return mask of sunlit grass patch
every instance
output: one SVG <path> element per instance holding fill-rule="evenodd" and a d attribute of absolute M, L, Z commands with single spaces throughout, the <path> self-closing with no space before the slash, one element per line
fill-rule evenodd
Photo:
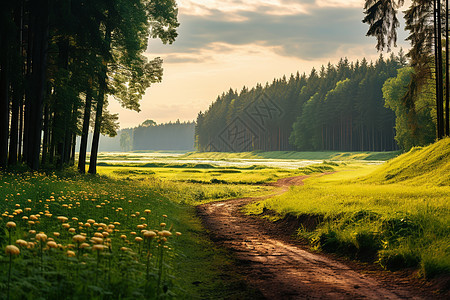
<path fill-rule="evenodd" d="M 373 170 L 384 167 L 356 165 L 356 169 L 338 172 L 334 174 L 306 179 L 304 186 L 292 187 L 288 193 L 250 205 L 246 209 L 247 213 L 260 214 L 264 208 L 283 216 L 288 214 L 298 216 L 306 215 L 321 216 L 322 222 L 315 229 L 301 228 L 299 234 L 309 239 L 315 247 L 328 251 L 341 253 L 356 258 L 374 260 L 386 268 L 395 269 L 407 267 L 420 268 L 422 276 L 430 277 L 450 272 L 450 249 L 449 245 L 450 227 L 450 186 L 414 185 L 405 185 L 401 183 L 367 183 L 367 178 L 371 178 Z"/>

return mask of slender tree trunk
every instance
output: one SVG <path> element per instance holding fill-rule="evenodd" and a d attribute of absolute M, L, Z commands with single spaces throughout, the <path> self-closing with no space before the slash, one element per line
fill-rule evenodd
<path fill-rule="evenodd" d="M 75 164 L 76 145 L 76 138 L 77 136 L 74 132 L 72 135 L 72 142 L 71 144 L 72 146 L 70 160 L 69 162 L 70 166 L 74 166 Z"/>
<path fill-rule="evenodd" d="M 49 134 L 50 134 L 49 129 L 49 104 L 47 103 L 45 104 L 44 113 L 44 122 L 43 133 L 44 131 L 42 150 L 42 157 L 41 164 L 44 165 L 47 163 L 48 148 Z"/>
<path fill-rule="evenodd" d="M 89 129 L 90 114 L 91 110 L 92 102 L 92 89 L 93 88 L 89 87 L 86 93 L 86 97 L 84 114 L 83 123 L 82 133 L 81 137 L 79 155 L 78 168 L 79 172 L 83 174 L 85 173 L 86 155 L 87 148 L 87 144 Z"/>
<path fill-rule="evenodd" d="M 32 85 L 32 64 L 33 42 L 33 33 L 35 25 L 34 18 L 29 15 L 28 26 L 27 48 L 26 55 L 27 55 L 26 60 L 25 88 L 25 98 L 23 112 L 23 128 L 22 159 L 23 163 L 27 161 L 28 150 L 30 130 L 29 131 L 30 125 L 31 108 L 32 98 L 32 91 L 31 93 Z"/>
<path fill-rule="evenodd" d="M 100 135 L 102 119 L 103 106 L 104 102 L 106 86 L 106 69 L 100 77 L 100 83 L 97 104 L 96 111 L 96 115 L 94 129 L 93 137 L 90 156 L 90 161 L 88 173 L 92 174 L 96 174 L 96 166 L 97 162 L 98 150 Z"/>
<path fill-rule="evenodd" d="M 443 113 L 442 108 L 443 101 L 442 88 L 443 84 L 442 79 L 442 43 L 440 12 L 441 5 L 440 4 L 440 0 L 434 0 L 434 7 L 435 8 L 434 15 L 434 26 L 435 56 L 435 65 L 436 87 L 436 96 L 437 118 L 437 138 L 440 139 L 443 137 L 443 122 L 442 117 Z"/>
<path fill-rule="evenodd" d="M 438 37 L 437 44 L 438 49 L 439 77 L 439 87 L 440 92 L 439 97 L 439 110 L 440 126 L 441 126 L 440 130 L 439 139 L 442 139 L 445 134 L 444 127 L 445 129 L 444 122 L 444 108 L 443 106 L 444 102 L 443 91 L 444 93 L 443 72 L 443 68 L 442 45 L 442 30 L 441 7 L 441 1 L 439 0 L 437 2 L 437 11 L 436 15 L 437 21 L 437 39 Z"/>
<path fill-rule="evenodd" d="M 39 169 L 39 164 L 41 140 L 42 122 L 43 106 L 43 102 L 45 91 L 45 86 L 47 58 L 47 54 L 49 27 L 49 4 L 48 0 L 42 0 L 35 4 L 37 12 L 35 34 L 33 50 L 33 63 L 32 78 L 33 82 L 32 87 L 32 102 L 30 108 L 31 111 L 29 128 L 30 132 L 29 137 L 29 141 L 27 157 L 27 163 L 29 167 L 35 170 Z"/>
<path fill-rule="evenodd" d="M 22 96 L 19 100 L 19 122 L 18 141 L 18 161 L 22 161 L 22 147 L 23 129 L 24 116 L 23 105 L 23 94 Z"/>
<path fill-rule="evenodd" d="M 8 61 L 9 63 L 8 50 L 9 45 L 7 41 L 6 26 L 2 26 L 0 34 L 0 167 L 6 167 L 7 163 L 8 147 L 9 123 L 9 81 L 8 74 L 9 68 Z"/>
<path fill-rule="evenodd" d="M 449 23 L 448 19 L 449 15 L 449 9 L 448 5 L 450 1 L 446 0 L 446 4 L 445 21 L 446 25 L 445 36 L 446 44 L 445 42 L 446 52 L 446 63 L 445 61 L 446 69 L 446 84 L 445 113 L 445 134 L 450 137 L 450 132 L 449 105 L 450 94 L 449 90 L 450 86 L 449 68 L 450 70 L 449 63 Z"/>
<path fill-rule="evenodd" d="M 22 1 L 18 1 L 17 5 L 14 8 L 14 21 L 16 29 L 16 37 L 13 44 L 14 50 L 13 57 L 17 60 L 12 67 L 13 71 L 12 87 L 13 92 L 12 96 L 11 115 L 10 135 L 9 150 L 8 165 L 14 165 L 17 163 L 18 153 L 19 118 L 20 109 L 19 108 L 21 102 L 20 98 L 23 97 L 21 81 L 21 76 L 23 72 L 21 61 L 22 53 L 22 40 L 23 18 L 23 6 Z"/>
<path fill-rule="evenodd" d="M 105 99 L 107 86 L 107 63 L 106 59 L 104 59 L 101 72 L 99 76 L 99 88 L 97 104 L 96 111 L 96 117 L 94 127 L 94 131 L 92 144 L 91 148 L 90 163 L 88 173 L 92 174 L 96 174 L 96 170 L 98 150 L 102 120 L 103 107 Z M 111 37 L 111 28 L 108 19 L 107 21 L 105 33 L 105 40 L 106 48 L 108 52 L 110 51 Z"/>

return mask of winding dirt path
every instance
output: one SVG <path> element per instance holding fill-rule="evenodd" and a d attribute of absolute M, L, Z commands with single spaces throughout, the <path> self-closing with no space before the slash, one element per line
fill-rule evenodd
<path fill-rule="evenodd" d="M 205 204 L 197 207 L 199 216 L 203 219 L 205 227 L 210 231 L 210 235 L 213 241 L 220 246 L 230 249 L 237 260 L 237 271 L 245 276 L 250 283 L 261 291 L 266 299 L 425 299 L 432 298 L 411 291 L 407 284 L 402 285 L 383 283 L 368 275 L 359 273 L 348 266 L 326 256 L 308 252 L 301 246 L 272 230 L 273 224 L 257 218 L 247 216 L 239 211 L 242 207 L 250 202 L 261 200 L 286 192 L 291 185 L 302 185 L 304 179 L 308 176 L 301 176 L 282 179 L 271 185 L 279 187 L 274 194 L 265 197 L 243 198 Z M 278 228 L 278 232 L 283 229 Z"/>

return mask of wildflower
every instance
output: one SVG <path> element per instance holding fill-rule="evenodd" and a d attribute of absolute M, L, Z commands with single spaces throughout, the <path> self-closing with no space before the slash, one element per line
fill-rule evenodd
<path fill-rule="evenodd" d="M 16 244 L 20 246 L 27 247 L 28 243 L 29 242 L 24 241 L 26 240 L 19 239 L 17 241 L 16 239 Z"/>
<path fill-rule="evenodd" d="M 29 230 L 29 234 L 36 234 L 36 230 Z"/>
<path fill-rule="evenodd" d="M 183 234 L 180 232 L 176 232 L 177 237 L 178 236 L 181 236 Z"/>
<path fill-rule="evenodd" d="M 95 233 L 94 234 L 95 237 L 103 238 L 103 235 L 101 233 L 97 232 Z"/>
<path fill-rule="evenodd" d="M 66 255 L 69 257 L 75 257 L 76 255 L 74 251 L 69 250 L 69 251 L 66 252 Z"/>
<path fill-rule="evenodd" d="M 103 242 L 103 238 L 97 237 L 92 237 L 91 240 L 92 243 L 97 244 L 102 244 Z"/>
<path fill-rule="evenodd" d="M 151 211 L 150 209 L 147 209 L 143 211 L 148 214 L 152 212 Z"/>
<path fill-rule="evenodd" d="M 103 245 L 97 244 L 93 246 L 92 249 L 97 251 L 101 251 L 105 249 L 105 246 Z"/>
<path fill-rule="evenodd" d="M 122 239 L 126 239 L 127 237 L 127 236 L 123 234 L 119 237 Z"/>
<path fill-rule="evenodd" d="M 45 233 L 41 232 L 41 233 L 36 234 L 36 240 L 41 241 L 43 242 L 47 240 L 47 235 Z"/>
<path fill-rule="evenodd" d="M 15 228 L 16 227 L 16 223 L 14 222 L 10 221 L 6 223 L 6 227 L 9 228 Z"/>
<path fill-rule="evenodd" d="M 90 246 L 88 243 L 81 243 L 79 247 L 81 249 L 82 249 L 86 248 Z"/>
<path fill-rule="evenodd" d="M 166 223 L 160 223 L 161 228 L 162 227 L 165 227 L 166 225 Z"/>
<path fill-rule="evenodd" d="M 74 235 L 76 236 L 72 236 L 74 237 L 72 238 L 74 242 L 81 243 L 85 241 L 86 239 L 86 237 L 81 235 Z"/>
<path fill-rule="evenodd" d="M 65 223 L 61 225 L 63 226 L 62 227 L 66 229 L 70 228 L 70 224 L 66 223 Z"/>
<path fill-rule="evenodd" d="M 59 237 L 60 235 L 60 233 L 58 232 L 53 232 L 53 234 L 55 237 Z"/>
<path fill-rule="evenodd" d="M 56 248 L 58 247 L 57 243 L 53 241 L 49 241 L 48 243 L 47 241 L 47 246 L 50 248 Z"/>
<path fill-rule="evenodd" d="M 11 255 L 16 255 L 20 254 L 20 252 L 19 248 L 14 245 L 7 245 L 5 249 L 5 253 Z"/>
<path fill-rule="evenodd" d="M 69 231 L 71 233 L 75 233 L 76 232 L 75 228 L 69 228 L 68 232 Z"/>
<path fill-rule="evenodd" d="M 68 221 L 68 218 L 64 216 L 58 216 L 57 218 L 59 221 L 63 223 Z"/>
<path fill-rule="evenodd" d="M 162 215 L 162 217 L 167 218 L 167 215 L 163 214 L 165 215 Z"/>
<path fill-rule="evenodd" d="M 141 242 L 144 240 L 140 237 L 136 237 L 135 240 L 137 242 Z"/>
<path fill-rule="evenodd" d="M 158 236 L 159 235 L 163 237 L 168 237 L 172 235 L 173 234 L 169 231 L 165 230 L 158 232 Z"/>
<path fill-rule="evenodd" d="M 143 234 L 144 238 L 150 239 L 155 237 L 157 234 L 153 231 L 145 231 Z"/>
<path fill-rule="evenodd" d="M 130 249 L 126 247 L 121 247 L 120 250 L 126 252 L 126 251 L 130 251 Z"/>

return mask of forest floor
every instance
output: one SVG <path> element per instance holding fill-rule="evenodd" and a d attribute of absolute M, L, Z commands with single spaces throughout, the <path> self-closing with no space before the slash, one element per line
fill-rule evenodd
<path fill-rule="evenodd" d="M 217 246 L 229 249 L 236 259 L 236 270 L 245 277 L 250 285 L 260 290 L 265 299 L 438 299 L 445 295 L 433 294 L 433 288 L 418 280 L 411 272 L 405 271 L 401 273 L 387 272 L 374 265 L 350 261 L 335 255 L 310 252 L 307 242 L 293 238 L 296 227 L 288 222 L 270 222 L 261 218 L 244 214 L 241 210 L 244 206 L 252 202 L 259 201 L 285 193 L 292 185 L 303 185 L 303 180 L 309 176 L 297 176 L 282 179 L 270 184 L 276 187 L 276 192 L 268 196 L 233 199 L 229 200 L 204 204 L 197 207 L 198 214 L 202 218 L 204 225 L 209 231 L 210 236 Z"/>

